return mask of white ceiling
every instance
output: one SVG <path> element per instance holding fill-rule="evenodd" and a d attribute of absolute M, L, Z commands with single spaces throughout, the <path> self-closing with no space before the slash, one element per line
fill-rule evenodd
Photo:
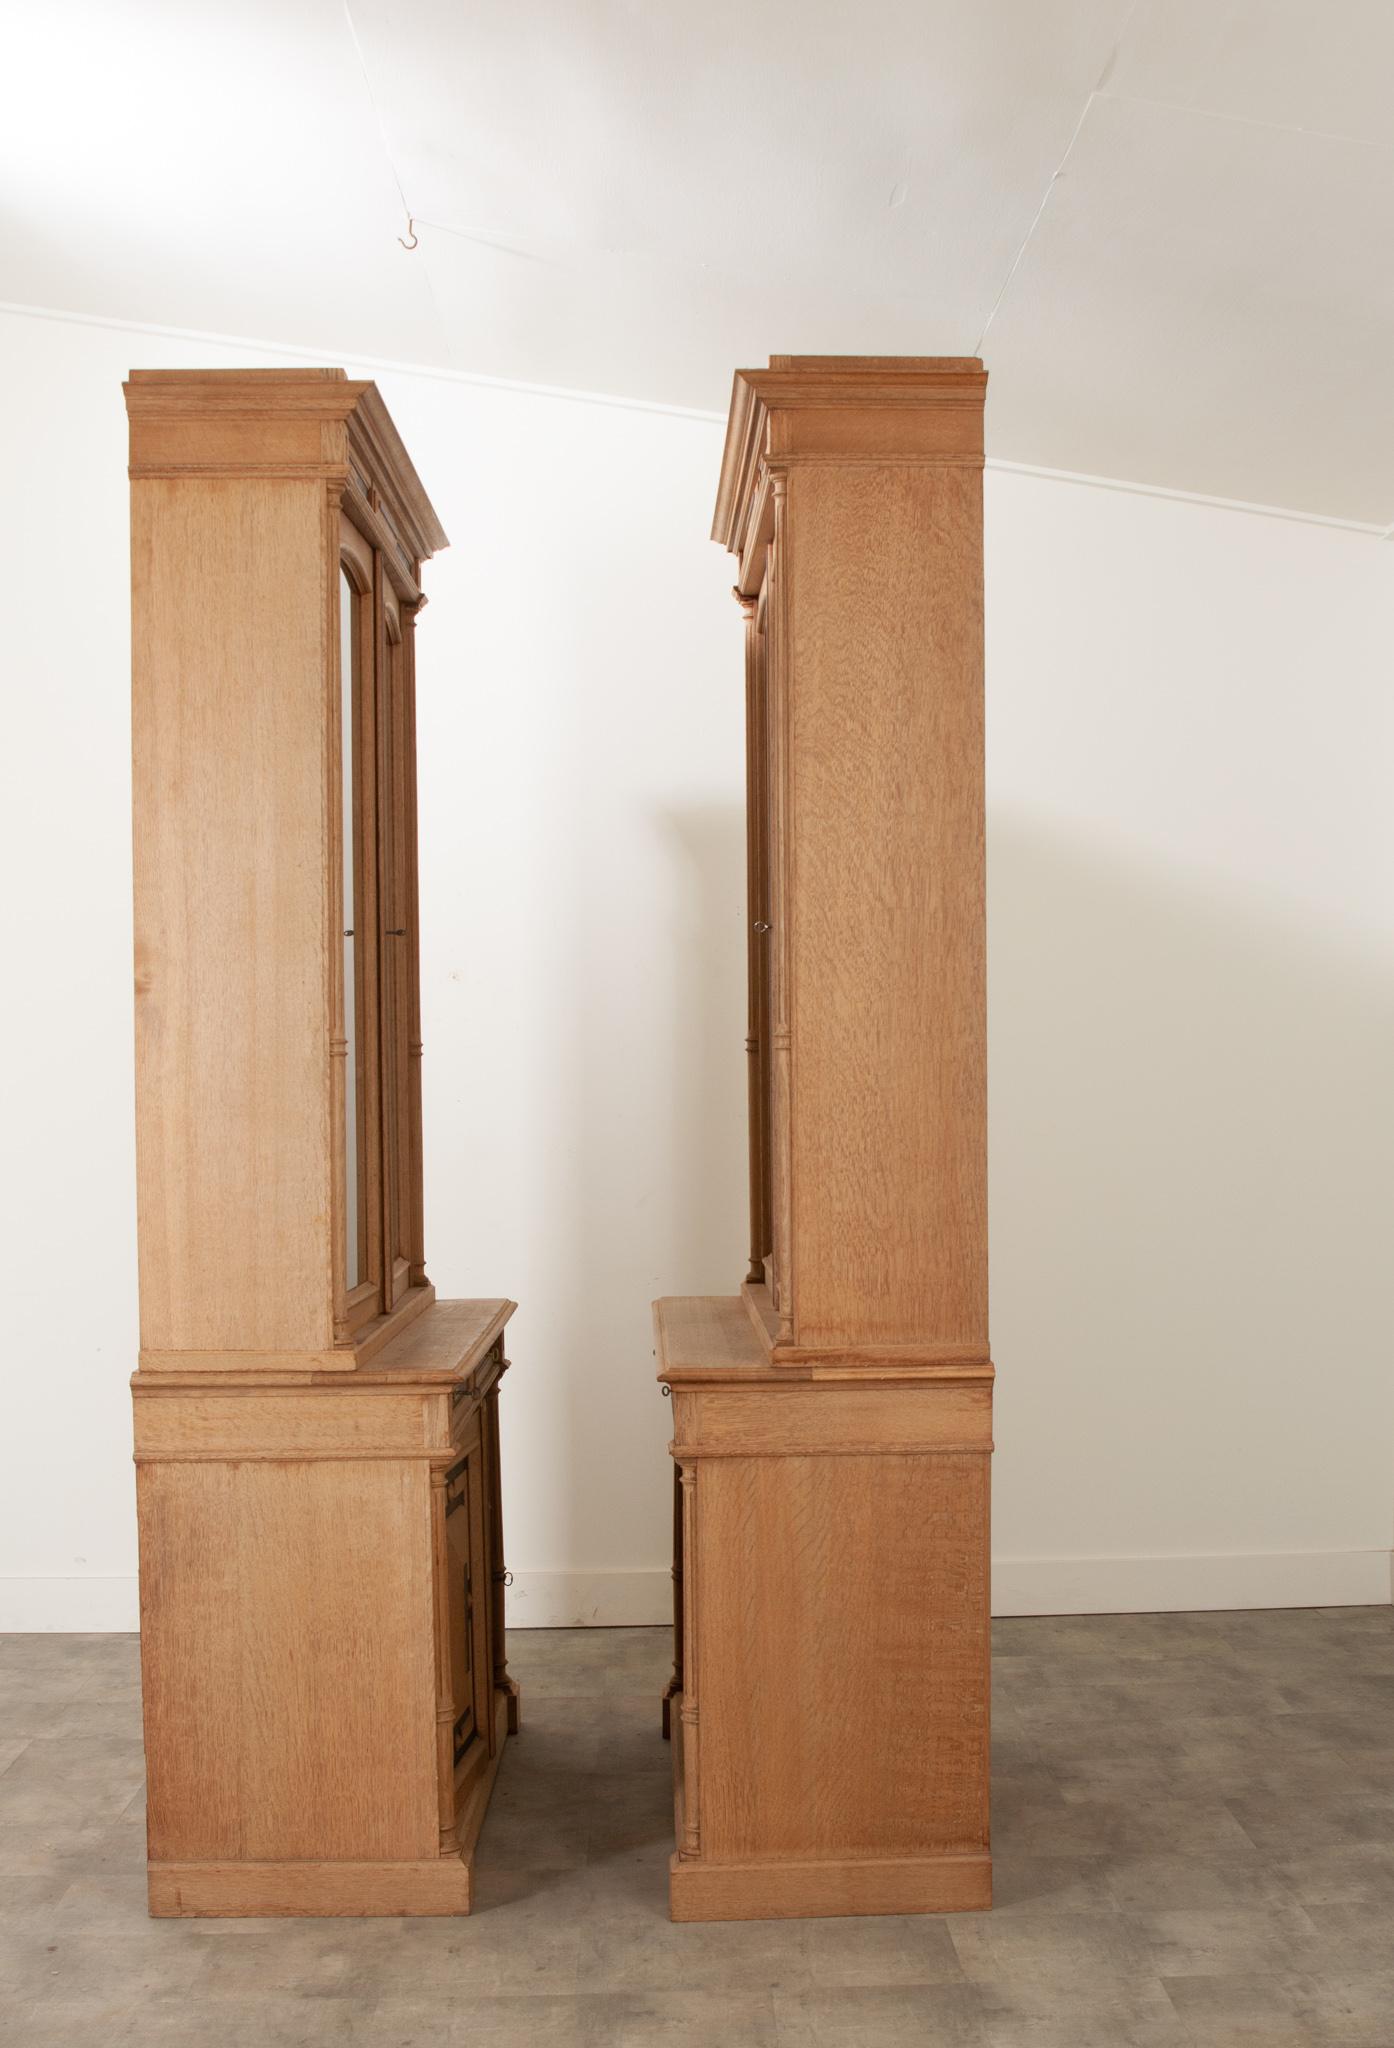
<path fill-rule="evenodd" d="M 0 298 L 21 303 L 723 411 L 733 367 L 778 352 L 983 353 L 990 369 L 989 446 L 998 458 L 1388 526 L 1394 522 L 1394 0 L 742 0 L 119 0 L 52 0 L 8 13 L 0 78 Z M 418 219 L 419 248 L 399 247 L 408 209 Z"/>

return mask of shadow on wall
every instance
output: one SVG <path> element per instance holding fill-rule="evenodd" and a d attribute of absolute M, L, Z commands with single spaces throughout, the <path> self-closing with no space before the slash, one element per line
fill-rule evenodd
<path fill-rule="evenodd" d="M 569 1554 L 601 1562 L 595 1474 L 616 1517 L 610 1558 L 619 1569 L 641 1560 L 667 1571 L 671 1528 L 670 1412 L 653 1377 L 650 1302 L 660 1294 L 734 1292 L 743 1278 L 746 1236 L 745 1067 L 745 832 L 743 808 L 733 803 L 667 809 L 645 816 L 642 848 L 612 889 L 597 889 L 595 868 L 576 874 L 571 984 L 579 993 L 559 1100 L 567 1104 L 569 1129 L 557 1135 L 571 1162 L 566 1259 L 568 1291 L 587 1324 L 583 1348 L 601 1361 L 600 1371 L 567 1373 L 561 1392 L 572 1477 L 563 1526 Z"/>
<path fill-rule="evenodd" d="M 1394 986 L 1373 934 L 1335 930 L 1316 908 L 1276 915 L 1271 907 L 1016 814 L 993 811 L 989 824 L 989 1058 L 993 1345 L 1000 1372 L 995 1527 L 997 1553 L 1014 1557 L 1386 1547 L 1394 1401 L 1387 1364 L 1388 1248 L 1394 1216 Z"/>

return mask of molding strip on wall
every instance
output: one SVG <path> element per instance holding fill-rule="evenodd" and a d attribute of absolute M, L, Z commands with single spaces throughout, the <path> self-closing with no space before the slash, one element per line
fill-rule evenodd
<path fill-rule="evenodd" d="M 993 1565 L 993 1611 L 998 1616 L 1190 1611 L 1389 1604 L 1394 1596 L 1394 1557 L 1388 1549 L 1314 1552 L 1112 1557 L 997 1559 Z M 672 1625 L 672 1586 L 667 1568 L 586 1571 L 516 1571 L 507 1598 L 507 1622 L 516 1629 Z M 137 1580 L 134 1575 L 0 1577 L 0 1633 L 135 1631 L 138 1626 Z"/>
<path fill-rule="evenodd" d="M 1389 1604 L 1394 1596 L 1394 1555 L 1388 1549 L 1280 1553 L 993 1559 L 993 1613 L 1000 1616 L 1129 1612 L 1183 1612 L 1273 1608 Z"/>
<path fill-rule="evenodd" d="M 278 340 L 186 329 L 112 316 L 25 303 L 0 301 L 0 314 L 206 344 L 253 354 L 272 354 L 318 364 L 335 360 L 369 372 L 409 376 L 524 395 L 724 425 L 727 413 L 620 395 L 556 386 L 424 363 L 307 347 Z M 1394 538 L 1394 525 L 1345 518 L 1301 508 L 1243 500 L 1124 478 L 1064 470 L 989 454 L 985 468 L 1084 487 L 1126 492 L 1223 510 L 1345 530 L 1383 540 Z"/>

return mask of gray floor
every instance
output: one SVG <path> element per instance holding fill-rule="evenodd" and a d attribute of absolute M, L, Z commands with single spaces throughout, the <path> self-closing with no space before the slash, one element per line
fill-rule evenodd
<path fill-rule="evenodd" d="M 136 1644 L 131 1637 L 0 1637 L 0 2039 L 10 2048 L 66 2044 L 344 2044 L 574 2048 L 907 2048 L 1210 2048 L 1343 2042 L 1394 2048 L 1394 1608 L 1008 1621 L 996 1628 L 994 1844 L 999 1906 L 987 1916 L 672 1927 L 664 1915 L 671 1807 L 655 1707 L 670 1648 L 662 1630 L 527 1633 L 512 1638 L 512 1666 L 524 1686 L 527 1735 L 506 1761 L 481 1846 L 482 1908 L 469 1921 L 151 1922 L 145 1916 Z"/>

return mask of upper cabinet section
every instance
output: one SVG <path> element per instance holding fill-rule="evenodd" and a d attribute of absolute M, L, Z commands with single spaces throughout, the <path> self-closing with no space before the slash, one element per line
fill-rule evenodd
<path fill-rule="evenodd" d="M 746 645 L 751 1239 L 745 1297 L 773 1363 L 838 1371 L 978 1369 L 987 1366 L 982 522 L 983 372 L 977 360 L 774 357 L 769 370 L 737 373 L 718 499 L 714 536 L 737 556 Z"/>
<path fill-rule="evenodd" d="M 422 1247 L 416 837 L 414 643 L 422 564 L 446 539 L 375 387 L 334 371 L 134 372 L 127 385 L 132 496 L 134 829 L 136 878 L 138 1183 L 140 1207 L 142 1366 L 147 1371 L 341 1370 L 365 1361 L 431 1300 Z"/>

